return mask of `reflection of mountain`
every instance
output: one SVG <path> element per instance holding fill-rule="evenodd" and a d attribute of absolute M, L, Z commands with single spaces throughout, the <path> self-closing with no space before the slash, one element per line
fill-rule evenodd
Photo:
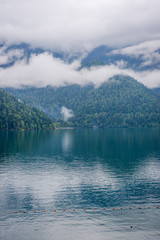
<path fill-rule="evenodd" d="M 1 182 L 0 189 L 1 210 L 8 209 L 23 209 L 25 208 L 29 210 L 46 208 L 52 210 L 55 208 L 67 208 L 65 209 L 80 208 L 122 206 L 127 206 L 131 204 L 147 203 L 159 201 L 160 193 L 159 177 L 160 169 L 159 163 L 160 155 L 160 129 L 92 129 L 80 130 L 74 130 L 38 131 L 24 132 L 1 132 L 0 138 L 0 154 L 1 158 L 0 165 L 0 178 Z"/>
<path fill-rule="evenodd" d="M 159 133 L 160 133 L 159 129 L 141 129 L 137 130 L 133 129 L 108 129 L 104 130 L 103 129 L 99 130 L 91 131 L 87 131 L 81 132 L 80 130 L 75 132 L 73 141 L 74 145 L 73 152 L 74 150 L 74 155 L 78 154 L 83 158 L 87 159 L 86 162 L 91 160 L 92 161 L 99 161 L 105 165 L 105 163 L 119 172 L 124 170 L 124 172 L 128 169 L 135 168 L 139 161 L 145 159 L 149 155 L 151 155 L 158 151 L 159 151 L 160 142 Z"/>
<path fill-rule="evenodd" d="M 34 155 L 40 154 L 40 151 L 43 151 L 43 145 L 49 137 L 49 136 L 53 134 L 53 132 L 52 130 L 48 131 L 38 131 L 34 130 L 36 131 L 8 131 L 10 132 L 2 131 L 0 133 L 0 157 L 3 156 L 13 156 L 17 154 L 26 155 Z"/>
<path fill-rule="evenodd" d="M 138 161 L 144 159 L 148 156 L 153 154 L 159 150 L 160 142 L 160 130 L 156 128 L 151 129 L 101 129 L 67 130 L 45 131 L 36 131 L 14 132 L 6 132 L 2 131 L 0 135 L 0 152 L 1 156 L 8 155 L 14 155 L 19 154 L 23 156 L 31 155 L 38 156 L 52 156 L 56 157 L 59 156 L 69 163 L 70 162 L 74 161 L 74 156 L 82 162 L 84 161 L 89 165 L 91 161 L 109 165 L 118 169 L 125 170 L 128 168 L 135 167 Z"/>

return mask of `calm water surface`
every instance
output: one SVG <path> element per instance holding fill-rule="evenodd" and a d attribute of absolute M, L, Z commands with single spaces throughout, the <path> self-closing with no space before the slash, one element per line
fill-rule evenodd
<path fill-rule="evenodd" d="M 71 129 L 70 130 L 11 132 L 0 132 L 0 239 L 5 240 L 50 240 L 54 239 L 59 240 L 77 240 L 81 239 L 86 240 L 127 239 L 160 239 L 160 209 L 156 209 L 160 204 L 160 129 L 103 129 L 75 130 Z"/>

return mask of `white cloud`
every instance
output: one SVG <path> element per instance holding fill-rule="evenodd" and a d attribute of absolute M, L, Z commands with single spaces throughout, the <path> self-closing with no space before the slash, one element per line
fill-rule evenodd
<path fill-rule="evenodd" d="M 160 68 L 160 53 L 158 52 L 152 52 L 154 53 L 144 55 L 143 58 L 145 62 L 142 64 L 145 66 L 154 65 L 158 64 Z"/>
<path fill-rule="evenodd" d="M 122 60 L 118 61 L 116 61 L 116 66 L 121 69 L 125 68 L 127 64 L 127 62 Z"/>
<path fill-rule="evenodd" d="M 24 50 L 22 49 L 11 49 L 7 51 L 7 47 L 5 44 L 4 46 L 0 48 L 0 65 L 5 65 L 11 63 L 14 59 L 15 57 L 18 61 L 23 55 L 24 57 Z"/>
<path fill-rule="evenodd" d="M 103 66 L 93 67 L 89 69 L 85 68 L 78 70 L 80 66 L 80 62 L 76 61 L 71 64 L 69 64 L 59 59 L 55 58 L 49 53 L 45 53 L 37 55 L 32 54 L 28 64 L 24 59 L 15 63 L 15 65 L 9 68 L 0 68 L 0 87 L 20 87 L 29 86 L 44 87 L 48 85 L 57 87 L 62 86 L 69 84 L 76 84 L 83 85 L 87 84 L 92 83 L 97 87 L 102 83 L 106 81 L 110 78 L 117 74 L 128 75 L 138 80 L 138 81 L 151 88 L 160 86 L 160 70 L 137 72 L 130 69 L 123 69 L 118 66 L 113 65 L 107 66 Z"/>
<path fill-rule="evenodd" d="M 124 0 L 80 0 L 44 0 L 0 0 L 0 42 L 6 42 L 7 45 L 25 42 L 32 45 L 30 47 L 43 47 L 46 51 L 45 54 L 32 55 L 28 64 L 25 59 L 20 60 L 23 55 L 23 50 L 11 50 L 6 52 L 4 47 L 0 48 L 0 64 L 6 64 L 12 62 L 14 58 L 18 59 L 14 66 L 7 69 L 0 69 L 0 87 L 13 86 L 11 87 L 34 86 L 43 87 L 47 85 L 58 86 L 77 83 L 83 85 L 92 82 L 97 86 L 111 77 L 116 74 L 128 74 L 149 87 L 155 87 L 160 85 L 160 70 L 152 71 L 135 72 L 131 70 L 124 69 L 125 63 L 121 61 L 117 62 L 117 66 L 113 65 L 109 66 L 95 67 L 78 71 L 80 64 L 79 60 L 69 64 L 54 58 L 47 51 L 47 50 L 58 51 L 66 51 L 72 55 L 77 52 L 86 52 L 91 49 L 100 45 L 118 46 L 135 45 L 131 47 L 123 48 L 120 53 L 138 56 L 143 55 L 144 65 L 157 64 L 160 60 L 160 54 L 156 51 L 160 46 L 160 26 L 159 28 L 160 16 L 159 12 L 160 6 L 160 0 L 136 0 L 132 1 Z"/>
<path fill-rule="evenodd" d="M 33 46 L 40 46 L 46 49 L 69 51 L 79 51 L 83 49 L 90 49 L 102 44 L 109 45 L 123 45 L 132 44 L 148 40 L 156 39 L 160 39 L 160 27 L 159 29 L 160 16 L 159 12 L 160 6 L 160 0 L 136 0 L 132 1 L 124 0 L 80 0 L 45 0 L 47 1 L 39 0 L 0 0 L 0 41 L 5 41 L 10 44 L 15 43 L 27 42 Z"/>
<path fill-rule="evenodd" d="M 151 41 L 146 41 L 139 44 L 134 45 L 127 47 L 115 50 L 112 51 L 112 54 L 116 54 L 118 53 L 128 55 L 133 55 L 137 57 L 140 55 L 152 54 L 154 52 L 159 49 L 160 49 L 160 40 L 153 40 Z"/>
<path fill-rule="evenodd" d="M 160 40 L 151 40 L 153 41 L 149 41 L 127 47 L 115 50 L 114 50 L 109 54 L 120 54 L 137 57 L 137 58 L 141 56 L 144 61 L 143 66 L 149 66 L 147 65 L 157 64 L 157 62 L 160 66 L 160 53 L 156 50 L 160 50 Z"/>
<path fill-rule="evenodd" d="M 63 117 L 63 120 L 66 121 L 70 118 L 74 116 L 74 114 L 72 110 L 71 109 L 67 109 L 64 105 L 61 110 L 61 113 Z"/>

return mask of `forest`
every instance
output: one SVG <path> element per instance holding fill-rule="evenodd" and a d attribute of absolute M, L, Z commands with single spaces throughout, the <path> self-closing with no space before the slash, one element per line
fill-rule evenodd
<path fill-rule="evenodd" d="M 118 75 L 105 82 L 98 87 L 96 87 L 92 84 L 84 86 L 76 85 L 67 85 L 63 87 L 55 88 L 50 86 L 43 88 L 35 88 L 13 89 L 5 89 L 26 103 L 33 107 L 37 107 L 48 115 L 56 124 L 58 126 L 87 127 L 139 127 L 160 127 L 160 100 L 154 92 L 132 78 L 128 76 Z M 63 106 L 64 107 L 73 112 L 72 117 L 65 121 L 63 117 L 62 110 Z"/>
<path fill-rule="evenodd" d="M 11 130 L 20 130 L 29 129 L 27 130 L 36 129 L 53 129 L 56 127 L 55 126 L 48 116 L 47 116 L 41 111 L 34 107 L 30 107 L 30 106 L 22 102 L 15 97 L 8 93 L 3 90 L 0 89 L 0 129 Z"/>

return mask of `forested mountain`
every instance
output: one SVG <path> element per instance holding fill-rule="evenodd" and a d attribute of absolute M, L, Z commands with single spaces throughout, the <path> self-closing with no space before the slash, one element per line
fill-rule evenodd
<path fill-rule="evenodd" d="M 160 100 L 160 88 L 153 88 L 152 90 L 155 96 L 157 96 Z"/>
<path fill-rule="evenodd" d="M 32 106 L 35 106 L 42 110 L 55 121 L 59 122 L 60 125 L 80 127 L 91 127 L 96 126 L 101 127 L 105 126 L 110 127 L 149 127 L 160 126 L 160 102 L 153 92 L 142 84 L 130 77 L 124 76 L 115 76 L 115 77 L 104 83 L 96 89 L 92 84 L 83 87 L 78 85 L 72 85 L 56 88 L 49 87 L 43 88 L 8 89 L 7 90 L 19 98 Z M 63 120 L 64 115 L 63 110 L 64 108 L 71 113 L 65 123 Z"/>
<path fill-rule="evenodd" d="M 15 97 L 8 93 L 3 90 L 0 90 L 0 129 L 7 129 L 5 130 L 12 129 L 20 130 L 25 129 L 51 129 L 55 128 L 55 127 L 52 121 L 41 111 L 35 108 L 31 108 L 31 107 L 23 103 Z"/>

